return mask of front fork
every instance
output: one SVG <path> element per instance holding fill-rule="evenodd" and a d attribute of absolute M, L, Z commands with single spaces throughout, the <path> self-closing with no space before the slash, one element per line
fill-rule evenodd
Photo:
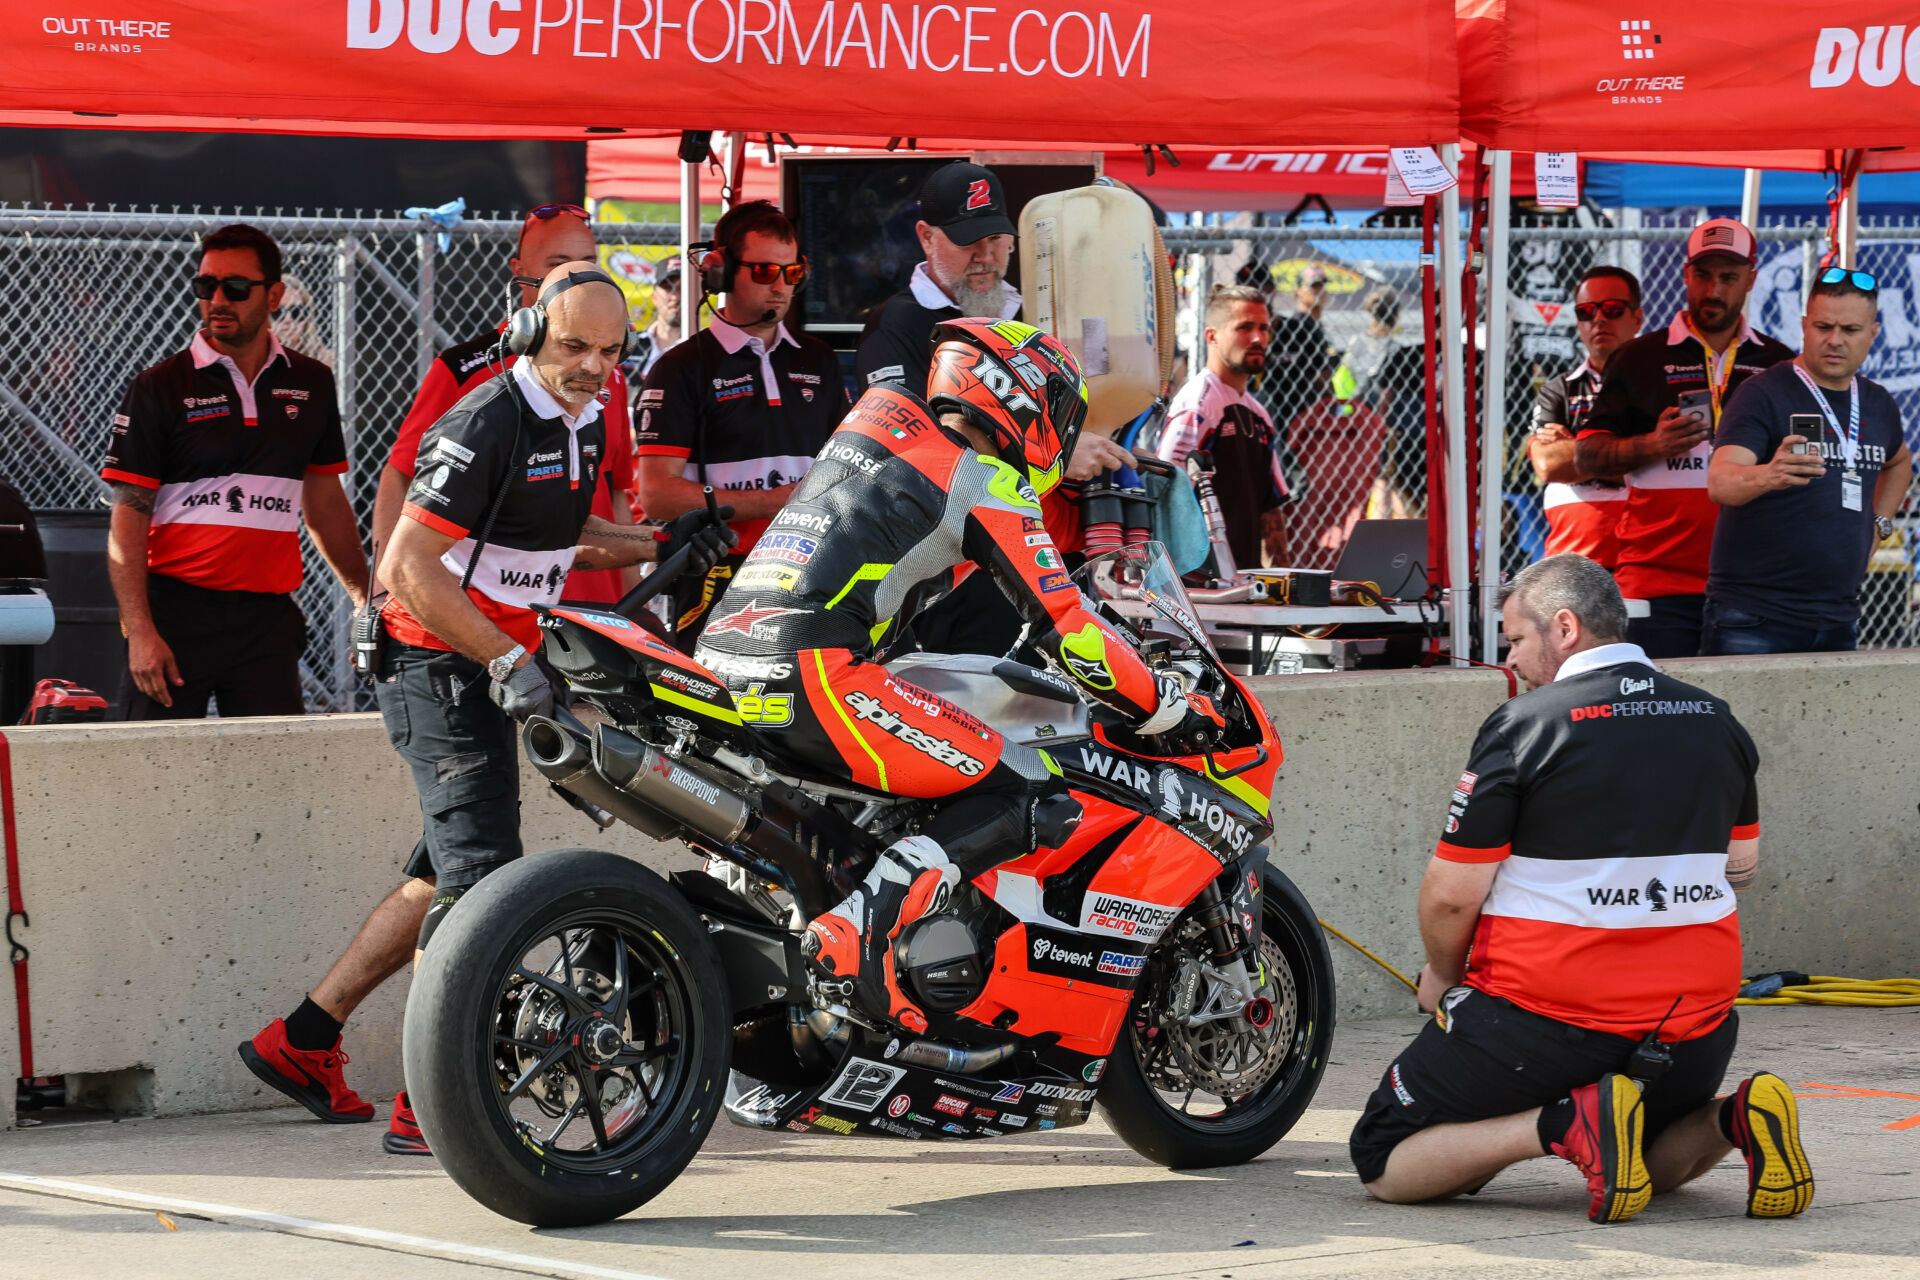
<path fill-rule="evenodd" d="M 1209 884 L 1195 899 L 1195 921 L 1201 925 L 1208 952 L 1208 962 L 1189 957 L 1183 964 L 1174 988 L 1173 1016 L 1190 1027 L 1239 1017 L 1256 1030 L 1271 1023 L 1274 1012 L 1271 1001 L 1259 993 L 1262 983 L 1257 914 L 1247 913 L 1255 927 L 1244 928 L 1236 921 L 1234 908 L 1216 882 Z M 1256 866 L 1253 883 L 1258 885 Z"/>

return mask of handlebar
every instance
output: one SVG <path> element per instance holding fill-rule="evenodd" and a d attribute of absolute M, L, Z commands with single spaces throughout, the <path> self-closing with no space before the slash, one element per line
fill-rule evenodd
<path fill-rule="evenodd" d="M 657 564 L 655 570 L 621 598 L 613 607 L 612 612 L 632 620 L 640 609 L 664 591 L 684 572 L 693 551 L 692 545 L 683 547 L 666 560 Z M 711 485 L 703 486 L 703 493 L 710 519 L 717 528 L 725 523 L 720 517 L 715 492 Z"/>

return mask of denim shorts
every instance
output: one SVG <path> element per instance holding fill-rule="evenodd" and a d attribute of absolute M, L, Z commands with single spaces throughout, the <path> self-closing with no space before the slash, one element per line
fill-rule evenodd
<path fill-rule="evenodd" d="M 389 638 L 374 691 L 391 743 L 410 768 L 420 800 L 423 831 L 404 868 L 409 877 L 434 877 L 441 888 L 469 888 L 491 871 L 521 856 L 518 745 L 515 724 L 489 700 L 486 669 L 462 654 L 401 644 Z"/>

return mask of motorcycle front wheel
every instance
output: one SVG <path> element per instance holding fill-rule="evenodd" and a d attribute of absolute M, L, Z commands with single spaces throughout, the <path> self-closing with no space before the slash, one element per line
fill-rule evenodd
<path fill-rule="evenodd" d="M 705 1140 L 724 1099 L 730 1044 L 728 988 L 707 931 L 676 890 L 646 867 L 616 854 L 576 849 L 531 856 L 492 874 L 464 896 L 433 937 L 412 983 L 406 1011 L 404 1061 L 409 1096 L 431 1150 L 450 1177 L 473 1198 L 502 1216 L 541 1227 L 589 1225 L 620 1217 L 653 1198 L 679 1175 Z"/>
<path fill-rule="evenodd" d="M 1309 1105 L 1325 1069 L 1334 1027 L 1334 987 L 1330 954 L 1313 909 L 1292 882 L 1269 865 L 1264 872 L 1260 994 L 1272 1003 L 1271 1022 L 1256 1029 L 1237 1016 L 1190 1025 L 1172 1009 L 1193 965 L 1207 960 L 1207 949 L 1198 924 L 1178 923 L 1151 958 L 1108 1066 L 1097 1103 L 1119 1137 L 1144 1158 L 1169 1168 L 1201 1168 L 1243 1163 L 1263 1153 L 1291 1129 Z"/>

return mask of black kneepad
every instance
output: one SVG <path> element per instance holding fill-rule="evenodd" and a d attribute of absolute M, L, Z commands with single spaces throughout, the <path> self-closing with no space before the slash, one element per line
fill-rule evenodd
<path fill-rule="evenodd" d="M 424 952 L 432 936 L 470 886 L 461 886 L 452 888 L 436 889 L 428 911 L 422 923 L 415 948 Z"/>
<path fill-rule="evenodd" d="M 1061 785 L 1036 799 L 1032 806 L 1031 847 L 1056 849 L 1064 845 L 1084 816 L 1083 806 Z"/>

